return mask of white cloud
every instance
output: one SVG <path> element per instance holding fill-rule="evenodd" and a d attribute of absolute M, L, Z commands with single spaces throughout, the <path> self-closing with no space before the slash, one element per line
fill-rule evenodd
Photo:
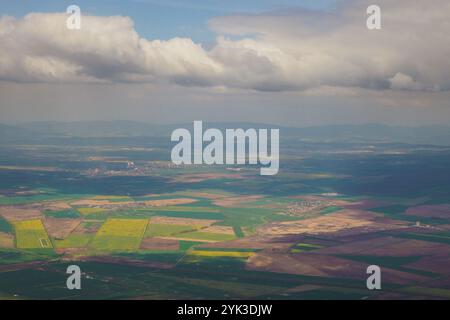
<path fill-rule="evenodd" d="M 65 23 L 67 16 L 63 14 L 40 14 L 32 13 L 19 20 L 4 16 L 0 21 L 0 78 L 6 80 L 30 82 L 36 81 L 63 82 L 93 81 L 98 82 L 143 82 L 161 80 L 168 80 L 188 84 L 203 84 L 205 75 L 220 72 L 221 66 L 210 58 L 200 45 L 194 43 L 189 39 L 174 38 L 168 41 L 149 41 L 140 37 L 133 28 L 133 23 L 129 18 L 116 16 L 110 17 L 83 16 L 81 30 L 67 30 Z"/>
<path fill-rule="evenodd" d="M 424 89 L 424 86 L 414 80 L 411 76 L 404 74 L 400 72 L 395 75 L 395 76 L 390 79 L 389 79 L 391 87 L 391 88 L 401 90 L 415 90 L 419 91 Z"/>
<path fill-rule="evenodd" d="M 301 10 L 281 11 L 263 15 L 228 16 L 214 19 L 209 23 L 219 36 L 215 45 L 208 50 L 186 38 L 176 38 L 166 41 L 144 39 L 136 33 L 131 18 L 116 16 L 110 17 L 82 16 L 82 30 L 67 30 L 65 14 L 32 14 L 20 19 L 2 17 L 0 21 L 0 79 L 19 82 L 125 82 L 174 83 L 185 86 L 201 86 L 258 90 L 263 91 L 312 90 L 316 88 L 360 88 L 372 90 L 445 91 L 450 89 L 450 35 L 450 1 L 436 0 L 432 3 L 426 0 L 378 0 L 382 13 L 383 30 L 369 31 L 366 27 L 366 1 L 349 1 L 332 12 L 312 12 Z M 238 35 L 240 40 L 231 40 Z"/>

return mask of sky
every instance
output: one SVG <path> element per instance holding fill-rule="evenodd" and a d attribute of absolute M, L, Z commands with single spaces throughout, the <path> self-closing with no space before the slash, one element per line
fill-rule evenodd
<path fill-rule="evenodd" d="M 304 0 L 184 0 L 14 1 L 0 0 L 0 124 L 33 121 L 138 120 L 153 123 L 173 123 L 197 120 L 260 122 L 294 126 L 377 123 L 412 126 L 441 124 L 450 125 L 450 25 L 450 3 L 446 0 L 377 0 L 381 10 L 381 30 L 369 30 L 366 25 L 368 7 L 374 1 L 356 0 Z M 66 26 L 68 4 L 81 7 L 81 30 L 69 30 Z"/>
<path fill-rule="evenodd" d="M 332 8 L 335 4 L 335 0 L 306 0 L 302 1 L 288 0 L 203 0 L 94 0 L 72 0 L 68 1 L 64 0 L 41 0 L 15 1 L 1 0 L 1 14 L 20 17 L 32 12 L 63 12 L 69 5 L 76 4 L 87 14 L 101 16 L 108 16 L 119 15 L 132 17 L 136 29 L 141 36 L 150 39 L 162 39 L 166 40 L 176 37 L 188 37 L 197 42 L 211 42 L 215 40 L 215 33 L 208 28 L 208 21 L 214 17 L 245 13 L 250 14 L 256 14 L 286 8 L 299 7 L 314 10 L 326 10 Z"/>

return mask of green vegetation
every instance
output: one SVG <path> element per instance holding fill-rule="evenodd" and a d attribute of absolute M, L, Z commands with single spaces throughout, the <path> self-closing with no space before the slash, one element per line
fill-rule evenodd
<path fill-rule="evenodd" d="M 197 229 L 195 226 L 186 225 L 166 224 L 158 224 L 150 223 L 146 231 L 145 236 L 146 237 L 164 237 L 176 235 L 180 233 L 186 232 L 193 231 Z"/>
<path fill-rule="evenodd" d="M 323 246 L 314 244 L 303 243 L 299 243 L 297 244 L 291 248 L 291 253 L 296 253 L 312 251 L 318 249 L 323 248 Z"/>
<path fill-rule="evenodd" d="M 46 191 L 40 190 L 35 190 L 39 193 L 36 194 L 20 196 L 2 197 L 0 199 L 0 205 L 17 205 L 35 203 L 46 201 L 72 201 L 84 198 L 87 195 L 82 195 L 72 194 L 69 196 L 60 194 L 52 190 L 51 191 L 45 190 Z"/>
<path fill-rule="evenodd" d="M 61 211 L 46 211 L 45 210 L 44 215 L 51 218 L 77 218 L 81 217 L 80 213 L 74 210 L 63 210 Z"/>
<path fill-rule="evenodd" d="M 272 210 L 264 208 L 256 207 L 254 208 L 222 208 L 223 221 L 217 224 L 219 225 L 226 225 L 230 226 L 243 228 L 244 227 L 248 230 L 253 231 L 256 227 L 268 222 L 275 221 L 282 218 L 282 216 L 277 214 Z"/>
<path fill-rule="evenodd" d="M 18 249 L 6 249 L 0 248 L 0 265 L 14 264 L 28 262 L 44 261 L 53 258 L 57 257 L 53 250 L 43 250 L 45 249 L 34 250 L 26 249 L 28 250 Z"/>
<path fill-rule="evenodd" d="M 54 240 L 55 247 L 58 248 L 82 248 L 88 246 L 88 245 L 91 241 L 93 239 L 94 235 L 90 234 L 71 234 L 66 238 L 62 240 Z"/>
<path fill-rule="evenodd" d="M 10 223 L 6 220 L 0 216 L 0 232 L 4 232 L 9 233 L 13 231 L 13 229 Z"/>
<path fill-rule="evenodd" d="M 245 235 L 240 226 L 238 225 L 233 225 L 233 230 L 235 234 L 238 238 L 243 238 Z"/>
<path fill-rule="evenodd" d="M 322 212 L 319 213 L 324 214 L 329 214 L 337 212 L 342 210 L 342 208 L 340 207 L 335 206 L 332 206 L 328 207 L 320 211 Z"/>
<path fill-rule="evenodd" d="M 197 245 L 203 244 L 203 242 L 190 241 L 184 240 L 180 240 L 179 243 L 179 249 L 183 251 L 189 250 L 191 248 L 196 246 Z"/>

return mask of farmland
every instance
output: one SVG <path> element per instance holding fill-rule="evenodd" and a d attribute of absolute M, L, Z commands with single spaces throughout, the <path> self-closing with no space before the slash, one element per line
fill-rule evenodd
<path fill-rule="evenodd" d="M 145 235 L 147 237 L 163 237 L 172 236 L 176 235 L 180 233 L 187 232 L 195 230 L 195 226 L 186 225 L 166 224 L 150 224 L 147 231 Z"/>
<path fill-rule="evenodd" d="M 17 248 L 24 249 L 37 249 L 44 248 L 42 249 L 52 248 L 52 244 L 48 236 L 43 224 L 41 220 L 26 220 L 22 221 L 18 221 L 14 223 L 15 232 L 16 238 L 16 244 Z"/>
<path fill-rule="evenodd" d="M 213 233 L 197 231 L 192 231 L 194 232 L 190 232 L 182 233 L 177 235 L 178 238 L 191 240 L 196 241 L 203 241 L 208 242 L 233 240 L 235 237 L 234 235 L 218 233 Z"/>
<path fill-rule="evenodd" d="M 450 218 L 447 214 L 450 171 L 443 170 L 450 159 L 450 153 L 444 150 L 417 155 L 412 147 L 393 159 L 384 154 L 398 147 L 375 145 L 379 153 L 372 156 L 348 156 L 345 152 L 360 146 L 346 145 L 330 151 L 331 145 L 312 145 L 302 152 L 293 141 L 288 155 L 277 177 L 262 177 L 255 168 L 193 167 L 171 167 L 165 156 L 167 148 L 135 148 L 140 139 L 123 139 L 120 146 L 107 144 L 112 140 L 99 140 L 97 145 L 83 146 L 83 142 L 63 138 L 64 143 L 32 146 L 0 145 L 0 293 L 1 297 L 59 299 L 131 299 L 220 299 L 224 298 L 289 299 L 386 299 L 390 297 L 436 299 L 448 299 L 450 260 Z M 78 264 L 86 275 L 81 292 L 70 292 L 64 289 L 67 264 Z M 383 292 L 368 292 L 365 285 L 367 265 L 378 264 L 383 270 Z M 435 181 L 432 186 L 425 179 L 419 185 L 414 180 L 417 164 Z M 140 171 L 128 169 L 124 159 L 133 161 Z M 332 152 L 325 157 L 317 148 Z"/>
<path fill-rule="evenodd" d="M 147 220 L 137 219 L 130 220 L 126 219 L 108 219 L 99 230 L 95 236 L 92 243 L 92 247 L 98 250 L 112 251 L 117 250 L 130 251 L 137 250 L 144 235 L 148 222 Z"/>
<path fill-rule="evenodd" d="M 54 241 L 56 249 L 57 248 L 85 248 L 92 240 L 94 238 L 93 235 L 85 234 L 71 234 L 66 238 L 62 240 L 56 240 Z"/>

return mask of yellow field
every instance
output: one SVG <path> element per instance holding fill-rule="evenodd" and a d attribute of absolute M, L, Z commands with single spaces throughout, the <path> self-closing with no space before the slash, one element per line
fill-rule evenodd
<path fill-rule="evenodd" d="M 13 223 L 15 229 L 16 237 L 16 248 L 26 249 L 47 248 L 52 248 L 52 244 L 50 240 L 43 224 L 41 220 L 34 220 L 17 221 Z"/>
<path fill-rule="evenodd" d="M 108 219 L 103 225 L 97 234 L 104 235 L 127 236 L 143 235 L 147 225 L 148 221 L 147 219 Z"/>
<path fill-rule="evenodd" d="M 131 251 L 139 249 L 139 247 L 147 227 L 148 221 L 147 219 L 108 219 L 98 231 L 91 245 L 96 249 L 101 250 L 114 250 Z"/>
<path fill-rule="evenodd" d="M 192 255 L 208 257 L 227 257 L 242 258 L 246 258 L 250 257 L 255 254 L 253 253 L 255 252 L 247 252 L 227 251 L 209 251 L 197 250 L 196 250 L 189 251 L 189 254 Z"/>

